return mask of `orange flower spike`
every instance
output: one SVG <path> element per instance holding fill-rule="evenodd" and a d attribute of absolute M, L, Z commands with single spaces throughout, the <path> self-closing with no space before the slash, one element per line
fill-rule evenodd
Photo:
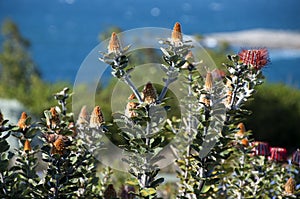
<path fill-rule="evenodd" d="M 155 88 L 151 82 L 148 82 L 145 86 L 142 92 L 142 100 L 146 103 L 148 104 L 155 103 L 157 98 L 157 92 Z"/>
<path fill-rule="evenodd" d="M 244 135 L 246 131 L 245 127 L 243 123 L 240 123 L 236 126 L 240 129 L 237 133 L 237 135 L 240 136 L 244 136 Z"/>
<path fill-rule="evenodd" d="M 88 123 L 88 117 L 89 119 L 88 113 L 86 107 L 87 106 L 83 106 L 81 109 L 79 116 L 78 115 L 77 125 L 83 125 Z"/>
<path fill-rule="evenodd" d="M 173 45 L 177 47 L 182 45 L 183 39 L 181 30 L 181 26 L 179 22 L 176 22 L 173 29 L 172 33 L 171 40 L 173 44 Z"/>
<path fill-rule="evenodd" d="M 207 72 L 206 78 L 205 81 L 204 89 L 207 91 L 211 91 L 213 87 L 213 80 L 212 73 L 211 72 Z"/>
<path fill-rule="evenodd" d="M 24 143 L 24 149 L 22 149 L 26 152 L 27 151 L 31 151 L 32 150 L 30 142 L 27 138 Z"/>
<path fill-rule="evenodd" d="M 133 110 L 137 108 L 138 104 L 139 103 L 133 102 L 128 102 L 126 107 L 125 114 L 126 116 L 131 118 L 132 117 L 136 117 L 137 115 L 137 113 Z M 136 99 L 136 96 L 133 94 L 131 94 L 128 99 L 128 100 L 132 100 Z"/>
<path fill-rule="evenodd" d="M 295 180 L 291 177 L 290 177 L 284 186 L 286 194 L 290 195 L 294 194 L 296 186 L 296 184 Z"/>
<path fill-rule="evenodd" d="M 120 42 L 116 33 L 114 31 L 111 36 L 111 38 L 109 42 L 108 49 L 108 53 L 113 53 L 120 54 L 121 52 L 121 47 Z"/>
<path fill-rule="evenodd" d="M 50 124 L 47 125 L 52 128 L 56 128 L 59 124 L 60 122 L 59 115 L 55 108 L 56 107 L 52 107 L 50 110 L 51 115 Z"/>
<path fill-rule="evenodd" d="M 26 123 L 27 117 L 27 116 L 26 112 L 22 112 L 21 116 L 17 124 L 18 127 L 24 131 L 27 127 L 28 127 Z"/>
<path fill-rule="evenodd" d="M 64 141 L 62 137 L 60 137 L 53 143 L 53 147 L 51 152 L 52 154 L 56 154 L 63 155 L 65 147 Z"/>
<path fill-rule="evenodd" d="M 100 127 L 104 122 L 104 118 L 101 108 L 98 106 L 96 106 L 93 111 L 91 115 L 90 122 L 90 127 L 95 128 Z"/>
<path fill-rule="evenodd" d="M 246 147 L 249 146 L 249 142 L 247 138 L 245 138 L 241 140 L 241 144 Z"/>

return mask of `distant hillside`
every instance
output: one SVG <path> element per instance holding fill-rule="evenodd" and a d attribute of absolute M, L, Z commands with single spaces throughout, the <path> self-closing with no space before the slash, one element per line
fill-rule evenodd
<path fill-rule="evenodd" d="M 247 47 L 265 47 L 269 48 L 288 49 L 300 49 L 300 32 L 283 31 L 279 30 L 257 29 L 250 30 L 232 32 L 216 33 L 206 35 L 204 42 L 208 44 L 213 44 L 217 42 L 224 41 L 228 42 L 232 45 L 235 45 Z"/>

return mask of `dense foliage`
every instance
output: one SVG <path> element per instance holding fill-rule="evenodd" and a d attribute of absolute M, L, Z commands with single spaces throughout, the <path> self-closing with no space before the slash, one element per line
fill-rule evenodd
<path fill-rule="evenodd" d="M 131 90 L 132 94 L 128 96 L 127 104 L 123 104 L 126 110 L 114 113 L 114 121 L 105 121 L 101 101 L 91 110 L 83 106 L 77 119 L 67 106 L 72 95 L 68 87 L 54 94 L 54 101 L 58 101 L 56 106 L 52 104 L 44 109 L 41 121 L 33 122 L 27 113 L 23 112 L 17 124 L 10 124 L 0 112 L 0 198 L 7 198 L 156 198 L 160 197 L 183 198 L 298 198 L 300 193 L 296 186 L 299 182 L 300 151 L 295 149 L 289 158 L 285 146 L 276 147 L 282 143 L 262 142 L 267 140 L 257 135 L 254 140 L 251 131 L 247 131 L 244 123 L 254 123 L 258 117 L 253 117 L 245 105 L 254 95 L 257 89 L 263 82 L 262 68 L 269 63 L 267 48 L 243 50 L 239 54 L 229 55 L 223 67 L 227 72 L 221 73 L 205 68 L 205 76 L 201 75 L 196 68 L 202 67 L 201 62 L 194 60 L 193 47 L 190 42 L 183 39 L 180 23 L 176 23 L 170 37 L 161 40 L 161 66 L 164 73 L 163 86 L 158 89 L 150 82 L 145 82 L 143 88 L 136 87 L 130 74 L 134 67 L 132 56 L 128 56 L 130 46 L 122 48 L 117 33 L 112 33 L 107 52 L 103 52 L 100 60 L 111 66 L 113 77 L 125 83 Z M 277 118 L 289 111 L 299 112 L 299 106 L 289 94 L 289 89 L 283 86 L 279 90 L 273 86 L 260 88 L 253 109 L 267 114 L 271 105 L 263 100 L 270 98 L 279 114 L 267 119 Z M 109 167 L 101 164 L 97 158 L 105 148 L 105 136 L 111 138 L 113 134 L 123 138 L 122 143 L 112 140 L 122 151 L 125 157 L 121 160 L 128 165 L 130 175 L 125 179 L 117 178 L 114 171 Z M 174 156 L 174 165 L 177 175 L 177 183 L 172 184 L 174 191 L 165 193 L 166 187 L 165 178 L 160 176 L 161 170 L 159 164 L 165 157 L 163 152 L 168 146 Z M 178 100 L 181 107 L 181 116 L 164 114 L 172 109 L 173 104 L 168 99 L 169 86 L 179 78 L 184 82 L 181 88 L 185 96 Z M 34 91 L 33 77 L 23 76 L 27 88 L 19 92 Z M 12 46 L 21 46 L 26 49 L 27 43 L 20 39 L 20 34 L 11 39 L 9 35 L 7 42 L 18 42 Z M 11 151 L 7 138 L 14 135 L 20 145 Z M 1 59 L 2 72 L 7 74 L 6 59 Z M 273 129 L 261 123 L 256 125 L 264 130 Z M 30 71 L 34 78 L 39 79 L 38 73 Z M 24 84 L 12 83 L 15 89 Z M 113 182 L 116 177 L 119 181 L 118 188 Z M 4 54 L 13 57 L 5 47 Z M 293 124 L 296 116 L 290 115 Z M 31 60 L 27 59 L 26 64 L 32 65 Z M 25 70 L 33 69 L 24 65 Z M 18 32 L 13 25 L 13 32 Z M 284 124 L 283 130 L 288 129 Z M 20 64 L 16 58 L 16 65 Z"/>

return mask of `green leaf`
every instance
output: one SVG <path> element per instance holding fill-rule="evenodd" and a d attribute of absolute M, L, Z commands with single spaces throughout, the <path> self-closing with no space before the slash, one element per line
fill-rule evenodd
<path fill-rule="evenodd" d="M 0 162 L 0 171 L 1 173 L 7 170 L 8 168 L 9 163 L 8 160 L 4 160 Z"/>
<path fill-rule="evenodd" d="M 157 191 L 153 188 L 147 188 L 140 191 L 140 192 L 143 197 L 147 197 L 151 195 L 154 195 L 156 192 Z"/>
<path fill-rule="evenodd" d="M 7 141 L 5 140 L 1 140 L 0 143 L 0 153 L 6 152 L 9 148 L 10 147 Z"/>
<path fill-rule="evenodd" d="M 205 193 L 208 192 L 211 187 L 212 186 L 205 186 L 207 185 L 203 186 L 202 191 L 201 189 L 201 193 Z"/>
<path fill-rule="evenodd" d="M 133 186 L 135 186 L 139 185 L 139 183 L 137 179 L 136 178 L 132 178 L 132 179 L 125 181 L 125 184 Z"/>
<path fill-rule="evenodd" d="M 150 184 L 151 187 L 155 187 L 160 186 L 158 185 L 164 182 L 164 178 L 160 178 L 154 181 Z"/>

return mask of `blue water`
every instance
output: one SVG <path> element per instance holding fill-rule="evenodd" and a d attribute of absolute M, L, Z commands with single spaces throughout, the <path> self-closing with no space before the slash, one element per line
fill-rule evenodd
<path fill-rule="evenodd" d="M 118 26 L 125 30 L 139 27 L 152 26 L 157 27 L 172 28 L 174 22 L 178 21 L 182 24 L 184 33 L 189 34 L 198 33 L 202 34 L 218 32 L 244 30 L 256 28 L 275 29 L 281 29 L 293 31 L 300 31 L 300 0 L 275 0 L 271 1 L 263 0 L 233 0 L 229 1 L 221 0 L 174 0 L 170 1 L 156 0 L 124 0 L 120 1 L 94 0 L 0 0 L 0 23 L 8 16 L 17 23 L 23 35 L 30 40 L 32 44 L 31 53 L 41 70 L 44 79 L 52 82 L 59 80 L 74 81 L 78 68 L 88 53 L 99 43 L 98 34 L 113 25 Z M 270 53 L 272 64 L 265 71 L 267 79 L 274 82 L 283 82 L 300 87 L 300 51 L 276 51 Z"/>

